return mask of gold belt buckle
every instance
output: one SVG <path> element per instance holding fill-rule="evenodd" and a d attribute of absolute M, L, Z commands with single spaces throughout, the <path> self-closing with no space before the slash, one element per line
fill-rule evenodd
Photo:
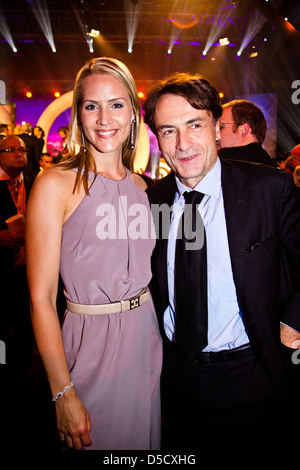
<path fill-rule="evenodd" d="M 140 306 L 140 295 L 136 297 L 129 300 L 129 310 L 135 309 L 136 308 Z"/>

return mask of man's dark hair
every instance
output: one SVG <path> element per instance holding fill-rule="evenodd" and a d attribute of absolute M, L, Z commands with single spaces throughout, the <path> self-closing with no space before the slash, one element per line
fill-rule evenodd
<path fill-rule="evenodd" d="M 144 117 L 144 121 L 155 135 L 156 131 L 154 123 L 155 108 L 160 97 L 166 94 L 172 94 L 181 96 L 186 99 L 193 108 L 210 111 L 215 122 L 218 120 L 222 114 L 222 109 L 218 92 L 210 83 L 208 80 L 197 74 L 192 74 L 181 72 L 177 72 L 155 84 L 150 90 L 145 101 L 143 108 L 145 113 Z"/>
<path fill-rule="evenodd" d="M 223 109 L 229 107 L 231 108 L 232 115 L 234 123 L 236 128 L 241 125 L 246 123 L 250 126 L 252 133 L 258 140 L 262 144 L 265 138 L 267 127 L 266 121 L 264 115 L 262 111 L 257 105 L 250 101 L 246 100 L 234 100 L 230 102 L 223 105 Z"/>

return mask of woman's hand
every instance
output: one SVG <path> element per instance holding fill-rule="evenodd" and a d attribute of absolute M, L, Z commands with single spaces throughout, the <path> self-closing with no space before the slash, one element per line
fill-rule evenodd
<path fill-rule="evenodd" d="M 73 389 L 71 389 L 55 402 L 56 412 L 57 426 L 60 440 L 65 442 L 68 448 L 79 450 L 84 449 L 84 446 L 90 446 L 92 443 L 90 437 L 91 424 L 89 414 L 84 405 Z"/>

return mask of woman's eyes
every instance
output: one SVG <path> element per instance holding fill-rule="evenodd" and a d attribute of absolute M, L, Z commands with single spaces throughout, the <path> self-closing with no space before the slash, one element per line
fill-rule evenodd
<path fill-rule="evenodd" d="M 112 107 L 115 108 L 120 109 L 118 108 L 123 108 L 123 104 L 121 103 L 114 103 Z"/>
<path fill-rule="evenodd" d="M 86 104 L 85 107 L 86 110 L 95 110 L 99 108 L 99 106 L 95 104 L 91 103 L 90 104 Z M 116 103 L 118 102 L 111 104 L 111 108 L 114 109 L 120 109 L 124 107 L 125 106 L 121 103 Z"/>
<path fill-rule="evenodd" d="M 85 106 L 85 109 L 88 110 L 92 110 L 96 109 L 96 105 L 92 104 L 89 104 Z"/>

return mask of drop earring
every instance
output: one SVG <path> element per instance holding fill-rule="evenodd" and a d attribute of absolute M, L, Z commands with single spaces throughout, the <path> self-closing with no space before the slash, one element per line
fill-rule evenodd
<path fill-rule="evenodd" d="M 82 127 L 80 127 L 81 132 L 82 146 L 82 152 L 84 153 L 88 152 L 87 151 L 85 144 L 85 139 Z"/>
<path fill-rule="evenodd" d="M 133 119 L 132 124 L 131 122 L 130 137 L 130 149 L 133 150 L 134 150 L 135 146 L 135 129 L 136 119 Z"/>

